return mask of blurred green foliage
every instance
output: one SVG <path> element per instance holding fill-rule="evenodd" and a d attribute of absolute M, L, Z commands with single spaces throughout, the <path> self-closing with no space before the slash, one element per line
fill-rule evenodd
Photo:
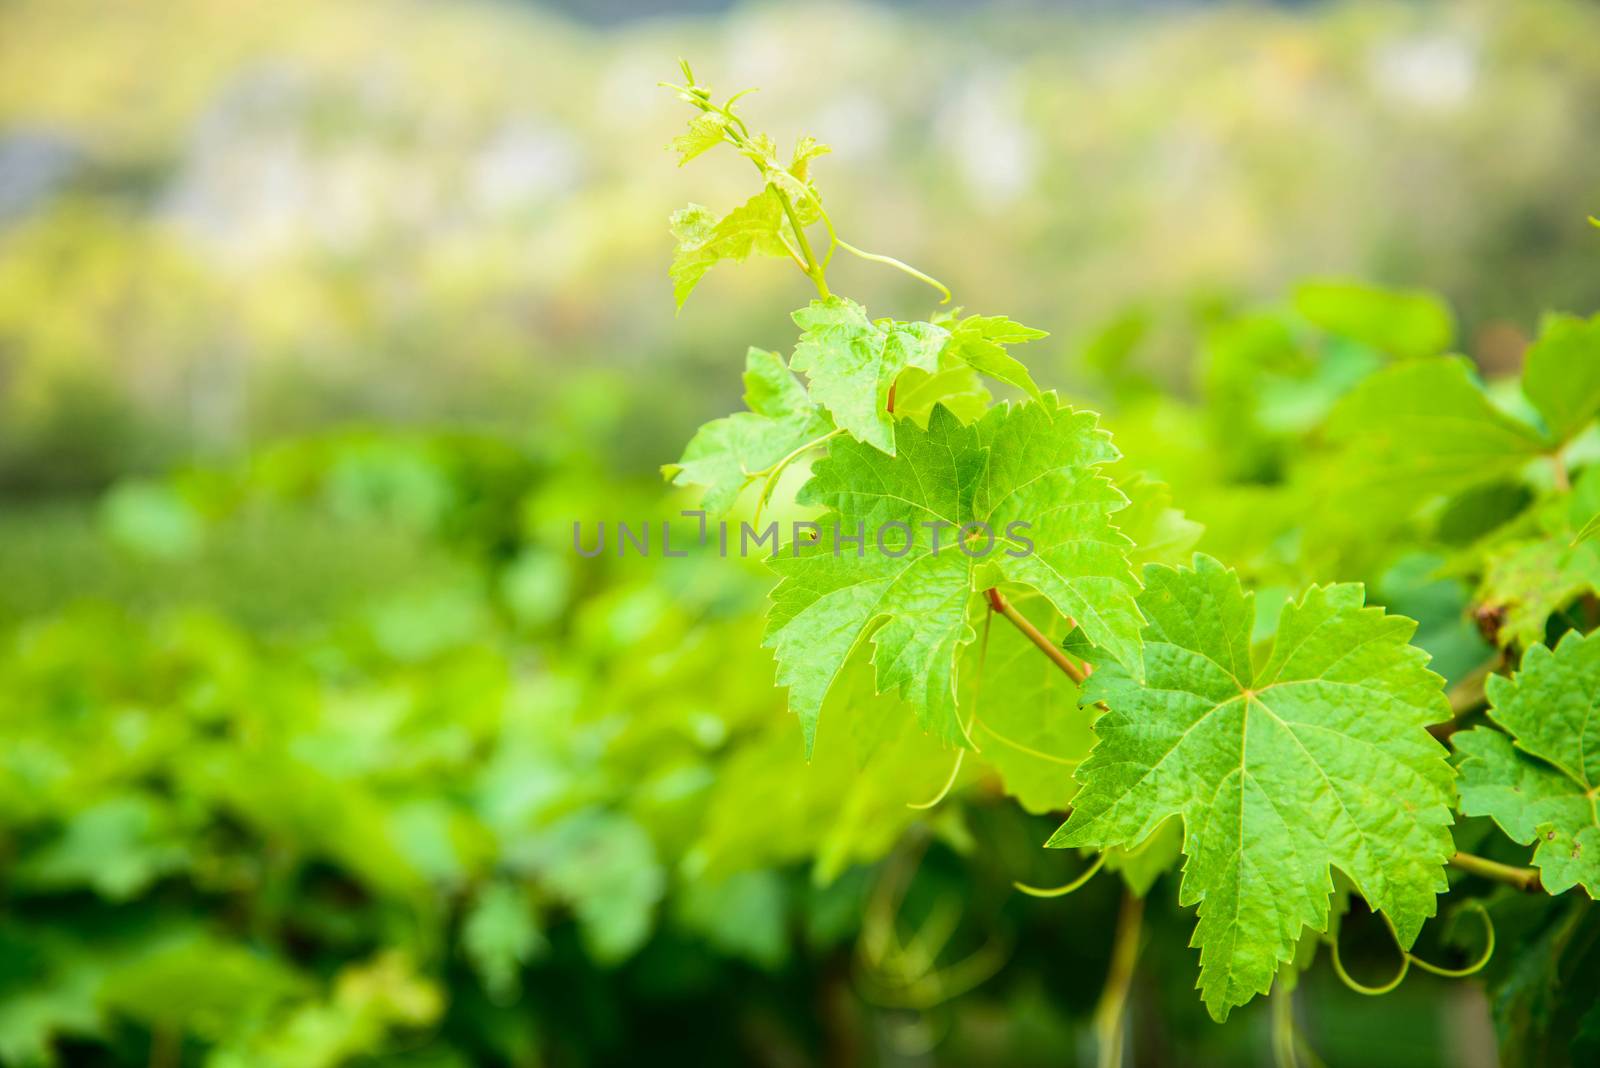
<path fill-rule="evenodd" d="M 1057 340 L 1030 361 L 1046 379 L 1081 381 L 1080 347 L 1151 309 L 1140 367 L 1168 387 L 1183 387 L 1190 346 L 1183 315 L 1262 299 L 1298 276 L 1347 276 L 1441 291 L 1461 319 L 1460 347 L 1504 370 L 1544 309 L 1586 309 L 1598 296 L 1589 267 L 1600 72 L 1600 14 L 1577 0 L 1226 7 L 1124 17 L 1021 6 L 926 14 L 856 5 L 752 5 L 721 15 L 584 27 L 528 4 L 246 3 L 241 0 L 18 0 L 0 16 L 0 294 L 0 486 L 12 493 L 67 490 L 356 418 L 403 425 L 439 419 L 509 427 L 541 417 L 552 390 L 595 373 L 618 387 L 636 416 L 603 449 L 633 470 L 655 466 L 695 424 L 728 409 L 737 390 L 722 372 L 752 342 L 778 347 L 792 292 L 781 265 L 717 274 L 676 324 L 661 276 L 671 242 L 661 219 L 690 198 L 724 211 L 743 197 L 744 173 L 732 162 L 687 177 L 664 149 L 679 131 L 674 101 L 654 88 L 680 54 L 699 56 L 728 84 L 757 84 L 778 136 L 825 130 L 836 151 L 820 161 L 845 228 L 863 244 L 937 267 L 970 308 L 1046 325 Z M 865 305 L 911 319 L 926 299 L 914 284 L 858 265 L 840 280 Z M 1441 323 L 1429 308 L 1407 307 L 1393 345 L 1426 345 Z M 1299 309 L 1315 322 L 1318 294 L 1305 293 Z"/>

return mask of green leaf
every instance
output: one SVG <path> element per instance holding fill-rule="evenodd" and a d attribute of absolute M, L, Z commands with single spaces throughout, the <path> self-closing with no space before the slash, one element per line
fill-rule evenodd
<path fill-rule="evenodd" d="M 951 353 L 983 374 L 1015 386 L 1037 400 L 1041 392 L 1024 365 L 1008 353 L 1005 346 L 1048 337 L 1047 332 L 1021 325 L 1003 316 L 986 316 L 972 315 L 950 325 L 949 349 Z"/>
<path fill-rule="evenodd" d="M 1567 534 L 1543 539 L 1514 542 L 1491 553 L 1477 595 L 1483 618 L 1495 620 L 1494 639 L 1502 646 L 1532 646 L 1544 640 L 1549 617 L 1586 594 L 1600 593 L 1600 541 L 1569 542 Z"/>
<path fill-rule="evenodd" d="M 723 880 L 694 879 L 687 881 L 676 901 L 676 920 L 688 930 L 701 935 L 721 953 L 772 971 L 782 965 L 789 949 L 786 916 L 787 897 L 783 881 L 776 872 L 769 870 L 751 870 L 734 874 Z M 791 774 L 806 774 L 803 768 L 795 767 Z"/>
<path fill-rule="evenodd" d="M 771 564 L 783 579 L 775 589 L 764 643 L 776 650 L 779 683 L 790 688 L 790 706 L 800 717 L 809 749 L 823 701 L 855 643 L 869 635 L 874 644 L 878 687 L 906 697 L 923 726 L 946 740 L 966 742 L 956 710 L 956 650 L 971 641 L 978 592 L 1002 580 L 1025 584 L 1044 594 L 1059 612 L 1075 617 L 1095 643 L 1127 662 L 1136 656 L 1139 626 L 1126 538 L 1116 531 L 1109 516 L 1127 502 L 1099 470 L 1117 454 L 1092 413 L 1075 412 L 1047 393 L 1038 403 L 997 406 L 974 426 L 964 426 L 943 406 L 934 409 L 926 431 L 905 420 L 896 424 L 896 456 L 848 439 L 835 438 L 799 500 L 827 507 L 820 540 L 781 551 Z M 873 543 L 861 552 L 834 539 L 834 531 L 853 537 L 859 528 Z M 966 526 L 977 542 L 957 544 L 957 531 Z M 995 541 L 986 542 L 976 523 L 986 524 Z"/>
<path fill-rule="evenodd" d="M 1441 298 L 1428 292 L 1391 290 L 1355 281 L 1318 280 L 1301 283 L 1293 290 L 1292 301 L 1295 310 L 1312 324 L 1332 334 L 1349 338 L 1388 354 L 1403 358 L 1432 356 L 1444 352 L 1450 345 L 1455 332 L 1453 314 Z"/>
<path fill-rule="evenodd" d="M 1488 904 L 1503 947 L 1486 970 L 1485 985 L 1500 1044 L 1500 1064 L 1505 1068 L 1548 1068 L 1559 1065 L 1594 1065 L 1597 1059 L 1581 1049 L 1586 1020 L 1600 1004 L 1600 912 L 1583 900 L 1570 900 L 1555 908 L 1547 896 L 1503 895 Z"/>
<path fill-rule="evenodd" d="M 964 704 L 972 709 L 972 737 L 983 763 L 996 772 L 1006 793 L 1016 798 L 1025 810 L 1037 814 L 1064 810 L 1079 788 L 1071 773 L 1088 753 L 1093 741 L 1090 712 L 1079 707 L 1078 686 L 1014 627 L 1002 619 L 991 618 L 986 649 L 979 642 L 969 649 L 963 661 Z M 1016 605 L 1053 641 L 1070 629 L 1064 619 L 1039 597 Z"/>
<path fill-rule="evenodd" d="M 1496 544 L 1483 552 L 1483 574 L 1477 594 L 1479 620 L 1494 621 L 1495 638 L 1501 646 L 1531 646 L 1545 640 L 1549 618 L 1586 595 L 1600 594 L 1600 542 L 1584 535 L 1585 520 L 1600 504 L 1600 469 L 1589 469 L 1577 480 L 1570 493 L 1549 499 L 1528 515 L 1534 537 L 1524 536 Z"/>
<path fill-rule="evenodd" d="M 693 203 L 674 213 L 671 219 L 671 231 L 678 243 L 669 272 L 674 285 L 674 301 L 680 309 L 705 274 L 720 261 L 744 261 L 753 255 L 784 257 L 790 255 L 781 237 L 785 220 L 778 194 L 770 186 L 719 220 L 708 208 Z"/>
<path fill-rule="evenodd" d="M 100 999 L 107 1008 L 155 1030 L 193 1033 L 213 1041 L 232 1034 L 240 1019 L 256 1015 L 296 993 L 302 983 L 284 962 L 235 943 L 216 940 L 206 936 L 177 938 L 107 975 Z"/>
<path fill-rule="evenodd" d="M 60 836 L 31 852 L 13 867 L 12 879 L 22 886 L 40 889 L 65 889 L 85 886 L 112 900 L 126 900 L 144 892 L 155 880 L 185 867 L 189 860 L 189 847 L 182 837 L 167 806 L 142 793 L 130 793 L 103 800 L 70 816 Z"/>
<path fill-rule="evenodd" d="M 1200 990 L 1214 1019 L 1268 989 L 1280 964 L 1291 958 L 1302 928 L 1327 929 L 1332 865 L 1347 874 L 1370 903 L 1388 914 L 1403 946 L 1409 948 L 1446 885 L 1443 866 L 1453 848 L 1449 834 L 1452 773 L 1443 749 L 1424 728 L 1451 715 L 1437 676 L 1426 669 L 1427 654 L 1407 644 L 1415 624 L 1364 604 L 1361 585 L 1315 586 L 1284 608 L 1272 649 L 1258 671 L 1249 648 L 1255 608 L 1233 572 L 1198 554 L 1192 570 L 1149 565 L 1138 605 L 1146 618 L 1143 685 L 1114 666 L 1103 666 L 1088 678 L 1083 699 L 1104 701 L 1109 709 L 1094 725 L 1101 740 L 1077 774 L 1083 785 L 1071 817 L 1048 844 L 1100 847 L 1137 844 L 1175 814 L 1184 820 L 1186 866 L 1179 901 L 1200 906 L 1193 944 L 1201 950 Z"/>
<path fill-rule="evenodd" d="M 1533 428 L 1495 408 L 1474 377 L 1471 364 L 1461 357 L 1439 357 L 1399 363 L 1366 379 L 1336 406 L 1328 425 L 1330 438 L 1345 445 L 1344 467 L 1370 504 L 1411 509 L 1430 498 L 1449 496 L 1476 485 L 1512 475 L 1544 448 L 1542 438 Z"/>
<path fill-rule="evenodd" d="M 752 347 L 747 354 L 745 374 L 745 403 L 750 410 L 706 423 L 692 438 L 678 464 L 663 466 L 663 472 L 677 485 L 693 484 L 706 487 L 703 499 L 704 509 L 713 514 L 726 513 L 749 480 L 833 429 L 830 420 L 811 401 L 802 383 L 785 365 L 780 355 Z"/>
<path fill-rule="evenodd" d="M 1557 894 L 1581 884 L 1591 897 L 1600 898 L 1600 822 L 1595 799 L 1600 792 L 1600 637 L 1569 632 L 1553 651 L 1540 644 L 1529 649 L 1514 677 L 1491 676 L 1486 687 L 1491 719 L 1516 739 L 1483 727 L 1455 735 L 1454 744 L 1466 757 L 1462 764 L 1461 808 L 1465 814 L 1490 816 L 1515 842 L 1537 845 L 1533 858 L 1546 890 Z"/>
<path fill-rule="evenodd" d="M 538 923 L 535 905 L 524 888 L 512 882 L 501 880 L 487 884 L 478 894 L 463 922 L 461 937 L 462 948 L 492 1000 L 501 1005 L 514 1002 L 521 990 L 520 975 L 522 967 L 545 951 L 547 944 Z"/>
<path fill-rule="evenodd" d="M 964 364 L 947 366 L 931 374 L 918 368 L 906 368 L 895 383 L 894 414 L 897 418 L 910 419 L 925 430 L 935 405 L 942 405 L 964 423 L 975 422 L 989 408 L 992 397 L 972 368 Z"/>
<path fill-rule="evenodd" d="M 1204 531 L 1203 525 L 1187 517 L 1183 511 L 1173 506 L 1171 487 L 1140 472 L 1119 480 L 1118 487 L 1129 499 L 1129 506 L 1117 515 L 1116 524 L 1136 545 L 1130 557 L 1135 564 L 1156 563 L 1179 563 L 1192 550 Z"/>
<path fill-rule="evenodd" d="M 627 958 L 643 944 L 651 929 L 655 905 L 664 893 L 665 877 L 648 834 L 631 817 L 590 808 L 570 815 L 541 832 L 528 846 L 528 856 L 520 858 L 558 898 L 570 904 L 578 920 L 581 935 L 588 953 L 600 963 L 614 963 Z"/>
<path fill-rule="evenodd" d="M 829 885 L 851 865 L 876 862 L 889 852 L 906 828 L 927 814 L 911 806 L 935 796 L 948 779 L 955 756 L 935 739 L 918 730 L 907 704 L 892 694 L 877 694 L 867 648 L 857 649 L 827 696 L 826 716 L 840 716 L 845 729 L 825 731 L 810 754 L 802 754 L 788 722 L 772 720 L 765 734 L 736 750 L 720 768 L 706 811 L 703 834 L 686 863 L 695 879 L 716 880 L 752 867 L 809 861 L 814 883 Z M 972 776 L 964 770 L 957 786 Z"/>
<path fill-rule="evenodd" d="M 1600 315 L 1588 320 L 1572 316 L 1547 316 L 1538 341 L 1527 350 L 1522 378 L 1522 390 L 1544 418 L 1553 440 L 1564 443 L 1600 414 Z"/>
<path fill-rule="evenodd" d="M 943 328 L 924 322 L 908 323 L 886 319 L 870 321 L 863 306 L 841 297 L 828 297 L 792 314 L 803 333 L 791 359 L 791 367 L 808 375 L 812 399 L 830 412 L 836 424 L 857 439 L 893 455 L 896 447 L 893 415 L 887 410 L 890 390 L 901 371 L 911 366 L 933 374 L 939 369 L 939 356 L 950 335 Z"/>
<path fill-rule="evenodd" d="M 1174 867 L 1182 853 L 1183 839 L 1183 826 L 1181 820 L 1175 818 L 1167 820 L 1142 842 L 1130 847 L 1117 846 L 1106 850 L 1106 870 L 1119 873 L 1129 891 L 1136 897 L 1145 897 L 1158 878 Z"/>
<path fill-rule="evenodd" d="M 832 147 L 809 135 L 800 137 L 797 143 L 787 172 L 801 183 L 809 182 L 809 165 L 814 159 L 832 152 Z"/>
<path fill-rule="evenodd" d="M 683 165 L 719 144 L 723 141 L 727 120 L 723 115 L 711 112 L 698 115 L 690 120 L 687 132 L 675 138 L 670 145 L 671 149 L 679 154 L 679 167 Z"/>

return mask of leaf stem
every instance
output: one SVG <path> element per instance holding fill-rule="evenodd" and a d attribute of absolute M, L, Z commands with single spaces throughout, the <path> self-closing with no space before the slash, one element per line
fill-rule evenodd
<path fill-rule="evenodd" d="M 776 183 L 770 183 L 796 236 L 800 250 L 805 260 L 806 272 L 816 286 L 821 297 L 826 300 L 831 294 L 826 283 L 824 269 L 818 262 L 804 228 L 801 223 L 788 194 Z"/>
<path fill-rule="evenodd" d="M 1139 951 L 1142 931 L 1143 899 L 1125 891 L 1118 917 L 1111 961 L 1103 990 L 1094 1014 L 1094 1026 L 1097 1039 L 1097 1065 L 1101 1068 L 1120 1068 L 1123 1061 L 1124 1019 Z"/>
<path fill-rule="evenodd" d="M 1559 448 L 1549 454 L 1553 471 L 1555 487 L 1559 493 L 1568 493 L 1571 489 L 1571 482 L 1569 472 L 1562 452 Z"/>
<path fill-rule="evenodd" d="M 1449 858 L 1449 864 L 1469 874 L 1508 885 L 1528 893 L 1544 893 L 1538 869 L 1508 865 L 1465 852 L 1457 852 Z"/>
<path fill-rule="evenodd" d="M 827 433 L 804 443 L 767 468 L 746 474 L 745 486 L 759 477 L 764 479 L 762 490 L 757 502 L 754 518 L 759 525 L 762 512 L 776 486 L 777 481 L 790 464 L 807 451 L 825 443 L 842 432 L 837 427 Z"/>
<path fill-rule="evenodd" d="M 1081 685 L 1087 676 L 1083 669 L 1014 607 L 997 588 L 991 587 L 985 593 L 992 609 L 1002 615 L 1059 667 L 1073 682 Z"/>
<path fill-rule="evenodd" d="M 941 304 L 948 304 L 952 298 L 951 291 L 943 283 L 929 275 L 895 258 L 885 255 L 863 251 L 834 235 L 834 242 L 839 247 L 863 260 L 879 263 L 895 268 L 923 282 L 941 293 Z"/>

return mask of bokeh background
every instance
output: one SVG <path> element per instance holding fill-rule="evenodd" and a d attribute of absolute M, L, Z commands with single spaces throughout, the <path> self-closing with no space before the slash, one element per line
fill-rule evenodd
<path fill-rule="evenodd" d="M 804 281 L 779 260 L 714 271 L 680 315 L 670 299 L 667 214 L 690 199 L 724 210 L 749 196 L 747 167 L 711 156 L 680 170 L 666 148 L 685 112 L 658 83 L 685 57 L 719 92 L 758 86 L 746 109 L 783 142 L 813 132 L 835 147 L 816 170 L 843 233 L 940 275 L 963 305 L 1051 330 L 1027 355 L 1039 382 L 1091 400 L 1154 387 L 1180 399 L 1204 396 L 1217 323 L 1291 300 L 1302 278 L 1348 278 L 1441 294 L 1459 347 L 1491 371 L 1512 369 L 1543 311 L 1599 308 L 1600 15 L 1594 3 L 800 3 L 7 0 L 0 2 L 0 1064 L 614 1064 L 641 1056 L 698 1063 L 1059 1063 L 1081 1052 L 1106 947 L 1025 916 L 959 858 L 981 848 L 1003 874 L 1037 869 L 1038 824 L 990 810 L 941 828 L 854 778 L 851 753 L 821 755 L 805 790 L 780 788 L 803 765 L 758 641 L 761 574 L 724 562 L 576 561 L 567 550 L 571 517 L 664 515 L 680 505 L 657 475 L 702 421 L 737 408 L 744 346 L 788 347 Z M 979 989 L 874 1001 L 851 967 L 884 881 L 867 866 L 892 848 L 930 902 L 954 898 L 1023 948 Z M 1330 990 L 1316 1026 L 1332 1064 L 1494 1063 L 1485 1009 L 1468 988 L 1370 1004 Z M 1245 1063 L 1265 1056 L 1264 1016 L 1246 1010 L 1224 1029 L 1201 1021 L 1177 927 L 1169 979 L 1153 969 L 1140 1063 Z M 841 262 L 834 285 L 883 313 L 923 314 L 929 295 L 896 273 Z"/>

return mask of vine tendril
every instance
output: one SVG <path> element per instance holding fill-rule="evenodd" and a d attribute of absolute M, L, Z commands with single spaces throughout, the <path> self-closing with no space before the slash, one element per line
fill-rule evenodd
<path fill-rule="evenodd" d="M 1433 964 L 1404 949 L 1400 950 L 1402 957 L 1401 967 L 1392 979 L 1380 986 L 1368 986 L 1352 978 L 1342 963 L 1337 936 L 1329 939 L 1331 964 L 1337 976 L 1352 991 L 1369 996 L 1380 996 L 1393 991 L 1404 981 L 1413 965 L 1426 972 L 1446 978 L 1467 978 L 1482 970 L 1492 959 L 1496 946 L 1495 929 L 1492 918 L 1485 907 L 1479 902 L 1469 901 L 1461 907 L 1477 912 L 1485 925 L 1486 941 L 1484 949 L 1478 960 L 1464 967 L 1452 968 Z M 1399 947 L 1398 936 L 1386 915 L 1384 920 Z"/>
<path fill-rule="evenodd" d="M 1053 898 L 1067 895 L 1079 889 L 1093 878 L 1106 862 L 1107 854 L 1102 852 L 1098 854 L 1093 862 L 1085 871 L 1068 883 L 1052 888 L 1041 888 L 1018 882 L 1013 883 L 1015 889 L 1030 896 L 1038 898 Z"/>

